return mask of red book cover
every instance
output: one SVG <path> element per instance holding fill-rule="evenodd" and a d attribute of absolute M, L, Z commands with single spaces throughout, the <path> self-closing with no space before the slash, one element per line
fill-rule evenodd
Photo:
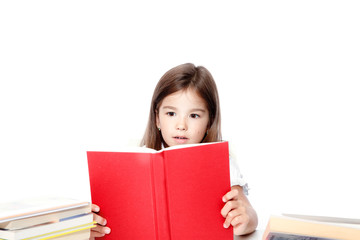
<path fill-rule="evenodd" d="M 189 239 L 220 240 L 233 239 L 232 228 L 227 229 L 223 228 L 224 219 L 220 213 L 223 206 L 222 196 L 230 190 L 229 155 L 227 142 L 177 146 L 159 151 L 147 152 L 87 152 L 92 202 L 100 206 L 101 210 L 100 214 L 107 219 L 108 225 L 111 229 L 111 233 L 103 238 L 109 240 L 134 240 L 180 240 Z"/>

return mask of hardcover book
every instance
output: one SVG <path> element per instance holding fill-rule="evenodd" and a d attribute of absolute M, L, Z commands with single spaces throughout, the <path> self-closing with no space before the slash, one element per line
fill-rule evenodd
<path fill-rule="evenodd" d="M 339 240 L 356 240 L 360 239 L 360 219 L 354 219 L 330 217 L 289 214 L 282 214 L 284 215 L 271 216 L 263 236 L 263 240 Z"/>
<path fill-rule="evenodd" d="M 54 238 L 59 237 L 65 237 L 66 235 L 70 235 L 76 232 L 85 231 L 85 230 L 90 234 L 90 228 L 94 227 L 93 220 L 93 215 L 90 213 L 86 214 L 61 220 L 57 222 L 42 224 L 26 228 L 14 230 L 6 230 L 0 229 L 0 239 L 13 240 L 25 239 L 38 240 L 42 240 Z"/>
<path fill-rule="evenodd" d="M 30 198 L 18 200 L 12 202 L 0 203 L 0 229 L 7 230 L 14 230 L 21 229 L 47 223 L 60 221 L 62 219 L 91 212 L 91 208 L 90 203 L 68 198 L 58 197 L 38 197 L 36 198 Z"/>
<path fill-rule="evenodd" d="M 87 152 L 92 202 L 100 206 L 101 210 L 100 215 L 107 219 L 111 232 L 105 239 L 139 240 L 143 239 L 150 240 L 177 240 L 184 239 L 229 240 L 234 238 L 232 228 L 224 229 L 223 224 L 225 219 L 221 216 L 220 212 L 223 207 L 222 196 L 230 190 L 229 151 L 227 142 L 218 142 L 190 145 L 183 145 L 167 148 L 160 151 L 156 151 L 143 148 L 139 148 L 141 152 L 136 151 L 128 152 L 97 152 L 91 151 Z"/>

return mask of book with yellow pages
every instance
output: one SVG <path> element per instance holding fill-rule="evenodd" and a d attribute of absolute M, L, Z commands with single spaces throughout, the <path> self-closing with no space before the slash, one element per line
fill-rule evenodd
<path fill-rule="evenodd" d="M 57 236 L 52 238 L 48 238 L 46 239 L 55 240 L 89 240 L 90 236 L 90 229 L 84 229 L 86 230 L 82 230 L 78 231 L 63 235 Z"/>
<path fill-rule="evenodd" d="M 22 229 L 14 230 L 8 230 L 0 229 L 0 238 L 10 240 L 26 239 L 33 240 L 41 240 L 50 239 L 67 235 L 80 231 L 92 228 L 94 225 L 92 212 L 87 214 L 85 214 L 78 216 L 72 217 L 68 219 L 63 219 L 58 222 L 42 224 Z"/>
<path fill-rule="evenodd" d="M 360 219 L 341 218 L 317 216 L 287 214 L 282 214 L 284 215 L 270 216 L 269 220 L 263 236 L 263 240 L 335 240 L 360 240 Z"/>
<path fill-rule="evenodd" d="M 53 197 L 41 197 L 21 199 L 11 202 L 0 203 L 0 229 L 13 230 L 20 229 L 51 222 L 56 222 L 66 218 L 91 212 L 91 207 L 90 203 L 69 198 L 57 197 L 51 196 Z"/>

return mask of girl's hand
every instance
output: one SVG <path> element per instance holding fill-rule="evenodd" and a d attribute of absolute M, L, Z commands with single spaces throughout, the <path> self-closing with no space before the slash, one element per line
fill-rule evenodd
<path fill-rule="evenodd" d="M 91 229 L 90 239 L 88 240 L 95 240 L 95 237 L 102 237 L 106 234 L 109 234 L 111 230 L 110 229 L 109 227 L 105 227 L 106 223 L 107 223 L 106 219 L 97 214 L 100 210 L 100 207 L 94 204 L 92 204 L 93 219 L 97 222 L 97 226 Z"/>
<path fill-rule="evenodd" d="M 258 220 L 255 210 L 252 207 L 246 196 L 244 195 L 242 187 L 238 186 L 233 186 L 231 191 L 225 194 L 222 199 L 225 204 L 221 211 L 222 216 L 225 218 L 224 227 L 227 228 L 231 225 L 233 226 L 233 231 L 235 235 L 242 235 L 247 234 L 252 232 L 256 229 Z"/>

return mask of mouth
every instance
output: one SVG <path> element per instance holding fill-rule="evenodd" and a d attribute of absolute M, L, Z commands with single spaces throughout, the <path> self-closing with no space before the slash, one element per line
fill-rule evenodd
<path fill-rule="evenodd" d="M 177 143 L 178 144 L 182 144 L 186 143 L 189 139 L 183 136 L 175 136 L 174 138 Z"/>
<path fill-rule="evenodd" d="M 177 137 L 173 137 L 176 139 L 183 140 L 187 140 L 188 138 L 180 136 L 175 136 Z"/>

